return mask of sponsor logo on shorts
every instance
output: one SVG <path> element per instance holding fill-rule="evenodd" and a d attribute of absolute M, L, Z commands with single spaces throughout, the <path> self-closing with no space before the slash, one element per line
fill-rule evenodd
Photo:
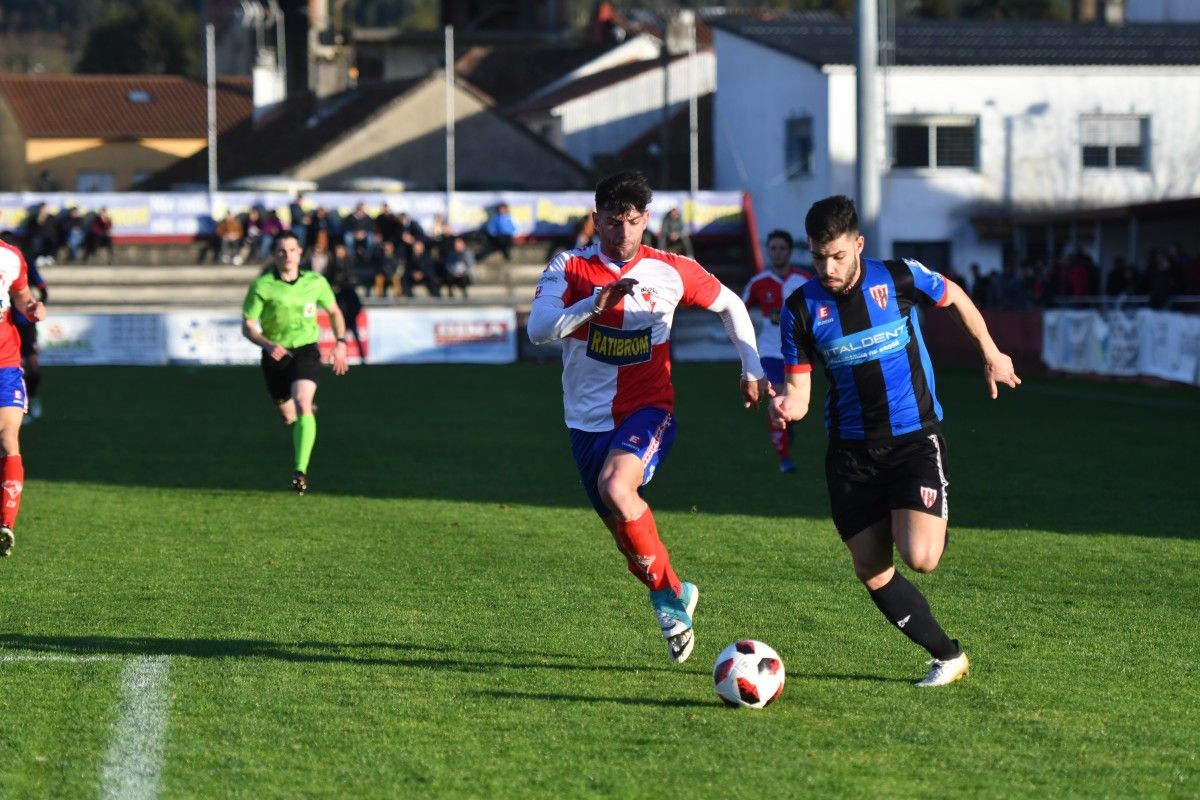
<path fill-rule="evenodd" d="M 629 435 L 627 440 L 630 444 L 635 445 L 640 445 L 641 441 L 641 437 L 635 434 Z"/>
<path fill-rule="evenodd" d="M 887 284 L 881 284 L 870 287 L 870 294 L 877 304 L 882 309 L 886 309 L 888 302 L 889 293 Z"/>
<path fill-rule="evenodd" d="M 651 329 L 647 328 L 631 330 L 624 330 L 592 323 L 589 330 L 587 349 L 587 354 L 590 358 L 605 363 L 619 366 L 649 362 L 652 356 Z"/>
<path fill-rule="evenodd" d="M 921 498 L 926 508 L 931 508 L 936 501 L 938 496 L 938 490 L 928 487 L 922 486 L 920 490 L 921 492 Z"/>

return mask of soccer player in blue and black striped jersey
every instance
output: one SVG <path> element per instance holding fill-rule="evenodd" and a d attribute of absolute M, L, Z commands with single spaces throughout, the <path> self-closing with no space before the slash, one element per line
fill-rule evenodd
<path fill-rule="evenodd" d="M 917 686 L 940 686 L 959 680 L 968 670 L 968 659 L 961 646 L 940 627 L 922 593 L 894 567 L 893 548 L 911 569 L 926 574 L 937 567 L 946 543 L 948 515 L 946 445 L 939 429 L 943 414 L 935 393 L 934 374 L 917 317 L 917 305 L 950 308 L 979 348 L 992 399 L 1001 383 L 1014 388 L 1020 383 L 1010 358 L 996 347 L 978 310 L 961 287 L 914 260 L 886 261 L 862 257 L 864 245 L 853 200 L 836 195 L 814 203 L 804 220 L 817 280 L 810 280 L 786 298 L 780 321 L 787 390 L 772 401 L 771 416 L 778 428 L 804 417 L 809 408 L 812 366 L 820 362 L 829 382 L 824 416 L 830 440 L 826 458 L 826 475 L 834 524 L 851 554 L 855 572 L 884 616 L 931 655 L 931 671 Z"/>

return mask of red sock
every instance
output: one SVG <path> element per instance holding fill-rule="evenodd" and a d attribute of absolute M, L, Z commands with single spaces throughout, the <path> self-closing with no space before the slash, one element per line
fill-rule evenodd
<path fill-rule="evenodd" d="M 3 481 L 0 485 L 2 489 L 3 504 L 0 508 L 0 524 L 5 527 L 12 528 L 18 515 L 24 480 L 23 459 L 19 454 L 3 457 Z"/>
<path fill-rule="evenodd" d="M 667 549 L 660 539 L 652 511 L 648 506 L 639 519 L 628 521 L 617 520 L 615 537 L 619 548 L 626 555 L 630 572 L 653 591 L 669 587 L 678 594 L 682 586 L 671 566 Z"/>
<path fill-rule="evenodd" d="M 770 429 L 770 433 L 772 444 L 780 460 L 790 458 L 790 429 L 785 429 L 781 430 L 773 426 Z"/>

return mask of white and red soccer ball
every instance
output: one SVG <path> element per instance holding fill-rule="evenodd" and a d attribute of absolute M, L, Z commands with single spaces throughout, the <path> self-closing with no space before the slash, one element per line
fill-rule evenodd
<path fill-rule="evenodd" d="M 729 645 L 719 655 L 714 666 L 713 677 L 715 690 L 723 702 L 730 706 L 764 708 L 776 700 L 783 691 L 785 680 L 785 669 L 781 658 L 774 649 L 762 642 L 754 640 L 742 640 Z"/>

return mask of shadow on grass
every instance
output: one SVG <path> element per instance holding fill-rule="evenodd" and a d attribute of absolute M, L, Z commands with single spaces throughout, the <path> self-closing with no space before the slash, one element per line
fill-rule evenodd
<path fill-rule="evenodd" d="M 450 648 L 398 642 L 337 643 L 333 642 L 274 642 L 265 640 L 146 637 L 73 636 L 36 636 L 3 632 L 0 636 L 0 654 L 26 654 L 142 656 L 164 656 L 210 659 L 232 658 L 263 659 L 302 663 L 328 663 L 378 667 L 436 669 L 466 672 L 490 672 L 503 669 L 604 672 L 632 669 L 630 664 L 592 663 L 582 662 L 577 655 L 482 648 Z M 638 671 L 680 673 L 679 667 L 638 665 Z M 362 651 L 392 652 L 406 655 L 366 655 Z"/>
<path fill-rule="evenodd" d="M 938 373 L 938 395 L 945 408 L 955 527 L 1197 538 L 1187 482 L 1162 477 L 1191 474 L 1193 453 L 1200 449 L 1200 400 L 1193 390 L 1111 386 L 1029 377 L 1028 385 L 991 402 L 976 371 L 945 369 Z M 315 497 L 439 499 L 466 503 L 586 509 L 562 420 L 560 370 L 556 365 L 518 364 L 505 366 L 358 366 L 344 378 L 321 378 L 318 446 L 309 472 Z M 256 368 L 188 368 L 77 367 L 45 370 L 46 416 L 20 434 L 32 493 L 41 481 L 65 481 L 190 490 L 246 490 L 288 494 L 292 467 L 291 432 L 279 423 Z M 673 454 L 646 493 L 655 509 L 784 518 L 828 513 L 823 463 L 826 439 L 821 420 L 819 379 L 810 416 L 798 424 L 794 453 L 798 474 L 779 475 L 767 436 L 764 412 L 741 410 L 727 364 L 680 364 L 676 370 L 678 434 Z M 1129 454 L 1155 469 L 1128 469 Z"/>
<path fill-rule="evenodd" d="M 560 703 L 566 702 L 581 703 L 603 703 L 633 706 L 709 708 L 722 705 L 718 700 L 708 702 L 686 699 L 664 699 L 582 695 L 574 694 L 521 692 L 492 690 L 475 693 L 480 696 L 503 700 L 538 701 Z"/>

